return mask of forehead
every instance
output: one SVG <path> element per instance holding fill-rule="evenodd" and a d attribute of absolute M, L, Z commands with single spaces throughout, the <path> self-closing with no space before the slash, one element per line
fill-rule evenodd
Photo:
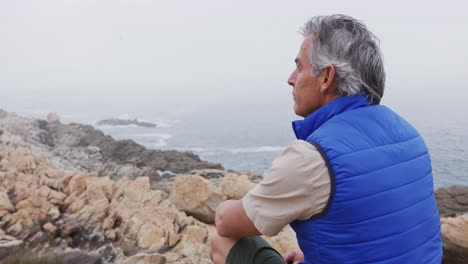
<path fill-rule="evenodd" d="M 309 37 L 305 37 L 300 47 L 299 53 L 297 57 L 302 61 L 304 62 L 307 61 L 308 63 L 308 60 L 313 38 L 312 36 L 307 36 Z"/>

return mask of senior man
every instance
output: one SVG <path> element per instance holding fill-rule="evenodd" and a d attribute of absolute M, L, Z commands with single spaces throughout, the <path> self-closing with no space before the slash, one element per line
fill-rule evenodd
<path fill-rule="evenodd" d="M 331 15 L 311 18 L 303 28 L 304 39 L 295 61 L 296 67 L 287 81 L 292 86 L 295 103 L 294 110 L 303 120 L 293 122 L 293 128 L 297 139 L 274 160 L 271 169 L 265 172 L 263 180 L 241 200 L 229 200 L 220 204 L 216 211 L 216 225 L 219 236 L 212 241 L 212 255 L 215 263 L 433 263 L 441 263 L 442 251 L 439 216 L 434 195 L 431 163 L 428 151 L 422 138 L 410 124 L 387 107 L 379 105 L 384 92 L 385 76 L 381 53 L 376 38 L 362 22 L 346 15 Z M 263 234 L 269 236 L 275 235 L 288 223 L 294 229 L 301 250 L 290 252 L 282 257 L 262 239 L 256 236 Z"/>

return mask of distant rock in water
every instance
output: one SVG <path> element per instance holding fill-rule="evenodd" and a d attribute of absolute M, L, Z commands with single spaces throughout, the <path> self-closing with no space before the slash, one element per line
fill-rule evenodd
<path fill-rule="evenodd" d="M 122 126 L 135 125 L 141 127 L 145 127 L 150 128 L 157 127 L 157 125 L 152 123 L 139 121 L 136 119 L 125 119 L 113 118 L 109 118 L 111 119 L 106 119 L 98 121 L 96 125 L 105 126 L 103 125 L 112 126 Z"/>

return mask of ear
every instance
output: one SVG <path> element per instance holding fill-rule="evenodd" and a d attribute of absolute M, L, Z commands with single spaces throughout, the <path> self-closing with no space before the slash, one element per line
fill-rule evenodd
<path fill-rule="evenodd" d="M 323 93 L 331 92 L 333 88 L 333 83 L 335 82 L 335 78 L 336 74 L 335 69 L 333 65 L 327 65 L 322 71 L 321 82 L 321 86 L 320 91 Z"/>

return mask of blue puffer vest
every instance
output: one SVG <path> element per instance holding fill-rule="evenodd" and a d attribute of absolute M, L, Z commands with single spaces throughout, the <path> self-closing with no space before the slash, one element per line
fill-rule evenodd
<path fill-rule="evenodd" d="M 434 194 L 431 161 L 425 143 L 418 133 L 409 123 L 385 106 L 368 104 L 368 98 L 363 95 L 349 97 L 345 96 L 337 98 L 319 109 L 303 120 L 293 122 L 293 127 L 298 139 L 305 140 L 316 146 L 321 153 L 328 166 L 331 177 L 332 191 L 326 209 L 319 215 L 304 221 L 294 221 L 290 226 L 295 230 L 299 244 L 305 256 L 305 263 L 442 263 L 442 247 L 439 216 Z"/>

